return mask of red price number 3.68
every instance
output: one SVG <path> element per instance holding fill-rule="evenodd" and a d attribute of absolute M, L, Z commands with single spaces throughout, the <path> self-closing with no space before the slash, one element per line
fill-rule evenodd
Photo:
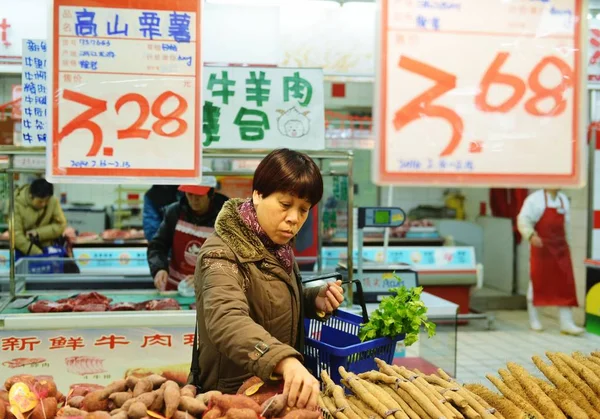
<path fill-rule="evenodd" d="M 541 59 L 528 76 L 527 84 L 522 79 L 515 75 L 502 73 L 501 68 L 510 55 L 506 52 L 497 53 L 496 58 L 488 68 L 479 84 L 479 91 L 475 99 L 475 106 L 484 112 L 507 113 L 515 108 L 521 101 L 526 93 L 528 85 L 533 94 L 524 104 L 524 108 L 527 113 L 536 117 L 555 117 L 566 111 L 567 103 L 564 92 L 574 86 L 574 77 L 573 70 L 560 58 L 553 56 L 548 56 Z M 396 112 L 393 122 L 395 129 L 399 131 L 412 122 L 420 119 L 424 116 L 441 118 L 447 121 L 452 129 L 452 136 L 446 148 L 441 152 L 440 156 L 447 156 L 452 155 L 459 145 L 463 134 L 463 120 L 454 110 L 444 106 L 432 104 L 434 101 L 456 87 L 456 76 L 422 62 L 403 56 L 399 60 L 399 67 L 408 71 L 430 79 L 435 82 L 434 86 L 413 99 Z M 502 103 L 494 105 L 488 103 L 488 93 L 493 84 L 506 85 L 512 89 L 512 94 Z M 553 66 L 560 72 L 561 82 L 556 86 L 549 88 L 542 85 L 540 79 L 541 73 L 549 66 Z M 539 102 L 548 99 L 553 100 L 553 106 L 548 110 L 544 111 L 539 108 Z"/>
<path fill-rule="evenodd" d="M 114 106 L 117 115 L 125 104 L 132 102 L 138 104 L 139 110 L 139 116 L 128 128 L 117 130 L 117 138 L 121 140 L 135 138 L 148 139 L 151 131 L 162 137 L 173 138 L 183 135 L 188 130 L 188 123 L 181 118 L 188 108 L 188 103 L 183 97 L 171 91 L 166 91 L 157 97 L 151 105 L 145 97 L 136 93 L 129 93 L 122 96 L 117 99 Z M 93 140 L 86 157 L 96 157 L 103 145 L 103 130 L 96 122 L 92 121 L 93 118 L 107 111 L 107 101 L 99 99 L 71 90 L 65 89 L 62 98 L 89 107 L 64 126 L 58 137 L 58 142 L 78 129 L 85 129 L 91 132 Z M 163 113 L 163 106 L 170 98 L 175 98 L 178 106 L 172 111 L 166 114 Z M 152 125 L 151 130 L 144 128 L 144 125 L 151 114 L 157 119 Z M 165 130 L 165 125 L 175 121 L 176 125 L 175 130 L 169 132 Z"/>

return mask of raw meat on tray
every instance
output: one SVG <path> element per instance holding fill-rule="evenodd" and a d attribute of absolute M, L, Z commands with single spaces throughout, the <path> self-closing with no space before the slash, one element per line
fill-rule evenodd
<path fill-rule="evenodd" d="M 28 306 L 28 310 L 32 313 L 41 313 L 64 312 L 71 312 L 73 309 L 73 304 L 70 302 L 57 302 L 46 300 L 40 300 L 33 303 Z"/>

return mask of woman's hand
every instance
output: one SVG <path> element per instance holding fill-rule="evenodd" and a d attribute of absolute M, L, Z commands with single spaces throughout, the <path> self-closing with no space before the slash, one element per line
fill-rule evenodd
<path fill-rule="evenodd" d="M 313 376 L 309 372 L 297 358 L 286 358 L 279 363 L 275 369 L 275 373 L 282 375 L 284 380 L 284 389 L 283 394 L 287 396 L 288 404 L 289 407 L 296 407 L 302 409 L 314 410 L 317 406 L 317 402 L 320 391 L 319 381 Z"/>
<path fill-rule="evenodd" d="M 319 293 L 315 301 L 315 305 L 317 310 L 330 314 L 339 307 L 344 300 L 343 290 L 341 286 L 342 282 L 338 280 L 336 283 L 332 282 L 328 283 L 321 288 Z"/>

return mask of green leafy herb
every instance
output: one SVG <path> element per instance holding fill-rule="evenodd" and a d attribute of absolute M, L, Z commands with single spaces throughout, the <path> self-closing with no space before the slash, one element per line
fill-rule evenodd
<path fill-rule="evenodd" d="M 427 308 L 421 299 L 422 287 L 417 287 L 408 289 L 403 286 L 399 288 L 389 289 L 397 295 L 387 296 L 382 300 L 378 309 L 371 315 L 368 323 L 362 324 L 359 333 L 359 338 L 364 341 L 382 337 L 395 337 L 401 334 L 405 333 L 405 338 L 404 342 L 405 346 L 409 346 L 418 341 L 419 334 L 421 326 L 425 328 L 430 338 L 435 335 L 436 325 L 428 320 L 426 315 Z M 394 277 L 399 280 L 400 278 L 396 276 Z"/>

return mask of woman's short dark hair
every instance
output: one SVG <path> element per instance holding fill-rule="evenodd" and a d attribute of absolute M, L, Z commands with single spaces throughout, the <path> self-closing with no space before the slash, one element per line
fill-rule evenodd
<path fill-rule="evenodd" d="M 32 197 L 44 199 L 49 197 L 54 194 L 54 189 L 53 185 L 44 179 L 40 178 L 34 180 L 30 185 L 29 191 Z"/>
<path fill-rule="evenodd" d="M 265 197 L 277 192 L 290 194 L 310 202 L 312 206 L 316 205 L 321 199 L 323 194 L 323 180 L 319 168 L 309 156 L 300 152 L 284 148 L 274 150 L 265 157 L 258 166 L 255 172 L 253 182 L 253 189 Z"/>

